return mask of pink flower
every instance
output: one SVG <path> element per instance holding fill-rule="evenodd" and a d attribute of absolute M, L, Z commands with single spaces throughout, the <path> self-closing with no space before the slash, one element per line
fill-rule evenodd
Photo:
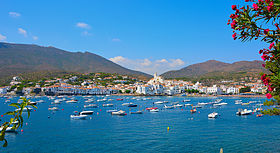
<path fill-rule="evenodd" d="M 272 6 L 267 6 L 268 13 L 269 12 L 271 12 L 272 8 Z"/>
<path fill-rule="evenodd" d="M 236 40 L 236 34 L 235 32 L 232 36 L 233 39 Z"/>
<path fill-rule="evenodd" d="M 268 99 L 272 98 L 272 95 L 269 93 L 267 93 L 266 96 Z"/>
<path fill-rule="evenodd" d="M 269 91 L 273 91 L 274 89 L 274 88 L 270 86 L 272 85 L 269 85 L 268 90 Z"/>
<path fill-rule="evenodd" d="M 265 64 L 261 64 L 263 65 L 261 66 L 265 68 Z"/>
<path fill-rule="evenodd" d="M 270 29 L 265 29 L 264 32 L 264 34 L 268 34 L 269 30 Z"/>
<path fill-rule="evenodd" d="M 270 44 L 269 49 L 273 49 L 271 48 L 274 47 L 274 42 Z"/>
<path fill-rule="evenodd" d="M 259 6 L 258 5 L 254 3 L 253 5 L 253 9 L 256 10 L 260 9 L 259 8 Z"/>

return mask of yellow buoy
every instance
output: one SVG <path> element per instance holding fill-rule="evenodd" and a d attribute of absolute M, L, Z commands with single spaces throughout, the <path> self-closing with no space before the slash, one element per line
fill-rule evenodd
<path fill-rule="evenodd" d="M 167 128 L 168 132 L 170 128 L 168 126 Z"/>

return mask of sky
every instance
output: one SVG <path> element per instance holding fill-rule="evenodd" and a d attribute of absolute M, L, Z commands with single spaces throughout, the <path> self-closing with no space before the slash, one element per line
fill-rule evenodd
<path fill-rule="evenodd" d="M 197 0 L 193 1 L 187 0 L 66 0 L 50 0 L 46 1 L 30 0 L 26 1 L 20 0 L 1 0 L 0 7 L 0 41 L 5 42 L 14 43 L 35 44 L 43 46 L 53 46 L 65 50 L 75 52 L 79 51 L 83 52 L 88 51 L 104 57 L 127 68 L 152 74 L 156 72 L 160 74 L 170 70 L 177 70 L 189 65 L 210 60 L 218 60 L 224 62 L 230 63 L 243 60 L 260 60 L 260 56 L 257 51 L 267 46 L 259 41 L 255 41 L 243 43 L 239 40 L 232 40 L 232 31 L 227 24 L 229 16 L 232 12 L 231 5 L 235 4 L 244 5 L 244 0 Z"/>

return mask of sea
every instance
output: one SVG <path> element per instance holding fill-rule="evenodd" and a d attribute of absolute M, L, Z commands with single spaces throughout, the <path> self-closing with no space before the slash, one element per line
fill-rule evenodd
<path fill-rule="evenodd" d="M 29 118 L 27 118 L 27 113 L 23 113 L 24 119 L 23 127 L 19 128 L 16 133 L 7 133 L 6 137 L 8 144 L 7 148 L 0 147 L 0 153 L 75 153 L 79 152 L 98 153 L 124 153 L 139 152 L 148 153 L 152 152 L 205 153 L 218 153 L 222 147 L 224 153 L 249 153 L 280 152 L 280 116 L 268 116 L 256 117 L 257 113 L 244 116 L 237 116 L 236 113 L 240 108 L 253 110 L 257 105 L 262 103 L 267 99 L 263 98 L 216 97 L 191 97 L 161 96 L 157 97 L 153 96 L 149 97 L 123 96 L 75 96 L 69 97 L 65 96 L 65 100 L 76 99 L 78 103 L 67 103 L 64 101 L 60 104 L 55 105 L 51 103 L 59 97 L 34 97 L 29 99 L 34 102 L 42 100 L 37 105 L 37 109 L 32 111 Z M 19 101 L 19 97 L 11 97 L 7 102 L 7 97 L 0 97 L 0 115 L 15 109 L 8 104 Z M 185 106 L 185 104 L 192 104 L 194 107 L 198 103 L 211 103 L 218 99 L 228 104 L 226 105 L 215 107 L 211 104 L 198 108 L 196 113 L 190 113 L 191 106 Z M 75 120 L 70 118 L 70 115 L 84 110 L 90 110 L 94 111 L 93 115 L 89 115 L 85 120 Z M 112 115 L 106 111 L 113 109 L 126 111 L 127 115 L 123 116 L 118 116 Z M 85 101 L 89 99 L 93 100 L 93 104 L 97 104 L 99 108 L 84 108 Z M 164 105 L 171 105 L 178 103 L 184 106 L 171 109 L 165 109 Z M 213 112 L 217 112 L 220 115 L 214 119 L 209 119 L 207 115 Z M 158 107 L 160 112 L 150 112 L 145 109 L 149 107 Z M 131 108 L 121 105 L 124 103 L 132 103 L 137 104 L 137 107 Z M 236 100 L 242 100 L 243 103 L 251 103 L 247 105 L 234 104 Z M 1 124 L 9 119 L 7 116 L 1 116 Z M 47 109 L 54 106 L 58 107 L 59 111 L 51 111 Z M 102 104 L 113 103 L 114 107 L 103 107 Z M 140 111 L 144 114 L 130 114 L 131 111 Z M 169 102 L 164 104 L 153 104 L 159 101 L 164 101 Z M 187 102 L 183 102 L 183 100 L 191 100 Z"/>

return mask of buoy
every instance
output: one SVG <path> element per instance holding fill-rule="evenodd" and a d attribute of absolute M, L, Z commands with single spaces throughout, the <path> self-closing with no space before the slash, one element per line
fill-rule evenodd
<path fill-rule="evenodd" d="M 63 108 L 62 111 L 64 110 Z"/>
<path fill-rule="evenodd" d="M 182 108 L 181 110 L 183 110 Z"/>
<path fill-rule="evenodd" d="M 34 111 L 36 111 L 35 108 Z"/>
<path fill-rule="evenodd" d="M 3 115 L 0 116 L 3 117 Z"/>
<path fill-rule="evenodd" d="M 169 125 L 167 128 L 168 132 L 170 128 L 169 129 Z"/>
<path fill-rule="evenodd" d="M 28 123 L 25 124 L 28 125 Z"/>
<path fill-rule="evenodd" d="M 99 113 L 100 112 L 97 112 L 97 116 Z"/>
<path fill-rule="evenodd" d="M 23 132 L 23 129 L 21 129 L 21 132 Z"/>
<path fill-rule="evenodd" d="M 102 111 L 101 108 L 100 111 Z"/>

